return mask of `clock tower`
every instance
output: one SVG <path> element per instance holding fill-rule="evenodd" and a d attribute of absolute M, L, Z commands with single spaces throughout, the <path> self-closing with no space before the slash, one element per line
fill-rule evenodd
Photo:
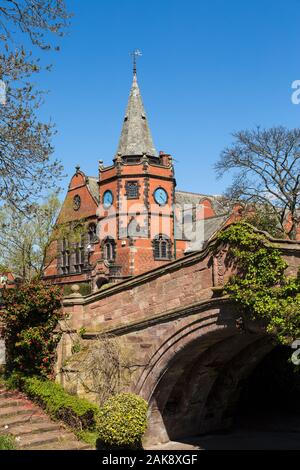
<path fill-rule="evenodd" d="M 174 242 L 174 198 L 176 185 L 172 157 L 164 152 L 157 153 L 153 141 L 137 80 L 136 67 L 134 63 L 133 80 L 116 155 L 111 166 L 104 166 L 102 161 L 99 162 L 99 205 L 97 213 L 98 219 L 98 236 L 101 246 L 102 258 L 107 261 L 120 277 L 136 275 L 162 265 L 176 257 L 176 246 Z"/>

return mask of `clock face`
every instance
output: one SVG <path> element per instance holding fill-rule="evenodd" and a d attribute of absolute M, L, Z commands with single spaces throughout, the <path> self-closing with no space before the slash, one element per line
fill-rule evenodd
<path fill-rule="evenodd" d="M 81 205 L 81 199 L 79 195 L 75 195 L 73 199 L 73 208 L 75 211 L 79 210 L 79 209 Z"/>
<path fill-rule="evenodd" d="M 160 187 L 156 189 L 154 193 L 154 198 L 157 204 L 161 205 L 162 206 L 166 204 L 168 199 L 168 195 L 166 191 L 162 188 Z"/>
<path fill-rule="evenodd" d="M 108 208 L 112 205 L 113 201 L 113 195 L 111 191 L 110 190 L 106 190 L 103 196 L 103 204 L 104 208 Z"/>

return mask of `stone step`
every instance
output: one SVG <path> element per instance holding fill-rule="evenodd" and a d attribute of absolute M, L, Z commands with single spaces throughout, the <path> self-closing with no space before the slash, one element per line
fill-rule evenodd
<path fill-rule="evenodd" d="M 73 436 L 73 438 L 74 439 L 63 442 L 52 443 L 43 445 L 35 445 L 29 448 L 26 449 L 28 450 L 94 450 L 90 445 L 84 442 L 76 440 Z"/>
<path fill-rule="evenodd" d="M 23 406 L 13 407 L 9 407 L 0 409 L 0 420 L 7 417 L 15 416 L 23 414 L 27 414 L 28 415 L 33 414 L 37 411 L 34 407 L 34 409 L 28 405 L 21 405 Z"/>
<path fill-rule="evenodd" d="M 93 448 L 88 444 L 78 440 L 74 434 L 66 428 L 64 424 L 60 422 L 54 421 L 37 405 L 32 402 L 21 392 L 7 391 L 1 387 L 0 392 L 0 434 L 9 433 L 13 435 L 16 439 L 17 447 L 24 450 L 93 450 Z"/>
<path fill-rule="evenodd" d="M 24 405 L 27 403 L 22 399 L 18 399 L 11 397 L 7 398 L 0 398 L 0 409 L 6 408 L 9 407 L 15 407 Z"/>
<path fill-rule="evenodd" d="M 54 431 L 50 431 L 38 434 L 33 434 L 29 433 L 22 436 L 17 436 L 17 443 L 20 448 L 31 448 L 34 446 L 43 446 L 50 443 L 54 443 L 59 444 L 63 440 L 67 441 L 68 437 L 70 440 L 70 435 L 68 434 L 65 435 L 57 430 L 52 430 Z"/>
<path fill-rule="evenodd" d="M 12 433 L 17 436 L 24 436 L 28 434 L 32 435 L 36 434 L 45 433 L 51 431 L 63 431 L 62 425 L 54 423 L 50 421 L 43 420 L 36 422 L 29 422 L 17 423 L 14 425 L 10 425 L 5 431 Z"/>
<path fill-rule="evenodd" d="M 0 419 L 0 431 L 5 430 L 5 426 L 8 426 L 8 428 L 11 426 L 18 425 L 24 423 L 32 423 L 44 421 L 45 418 L 43 414 L 39 413 L 35 413 L 32 415 L 25 414 L 23 415 L 16 415 Z"/>
<path fill-rule="evenodd" d="M 0 398 L 5 398 L 14 397 L 17 395 L 13 392 L 8 390 L 1 390 L 0 393 Z"/>

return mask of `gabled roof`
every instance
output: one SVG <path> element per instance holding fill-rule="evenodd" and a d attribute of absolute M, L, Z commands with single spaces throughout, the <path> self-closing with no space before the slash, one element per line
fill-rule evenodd
<path fill-rule="evenodd" d="M 93 198 L 94 198 L 97 203 L 99 203 L 100 200 L 99 193 L 98 178 L 89 176 L 87 179 L 87 185 L 90 192 Z"/>
<path fill-rule="evenodd" d="M 225 215 L 217 216 L 206 219 L 204 219 L 198 223 L 197 232 L 194 236 L 194 240 L 191 240 L 188 246 L 189 247 L 185 250 L 185 254 L 197 251 L 202 250 L 207 242 L 219 231 L 222 229 L 228 220 L 229 216 L 228 214 Z"/>
<path fill-rule="evenodd" d="M 175 203 L 180 205 L 189 204 L 198 204 L 202 202 L 202 201 L 206 199 L 210 201 L 213 208 L 217 216 L 226 213 L 230 211 L 230 207 L 226 201 L 222 196 L 216 195 L 208 195 L 200 193 L 196 193 L 179 190 L 175 190 Z"/>
<path fill-rule="evenodd" d="M 134 73 L 132 85 L 126 111 L 117 152 L 123 157 L 128 156 L 141 156 L 144 152 L 149 156 L 158 157 L 152 138 L 146 115 L 141 96 L 137 81 L 136 73 Z"/>

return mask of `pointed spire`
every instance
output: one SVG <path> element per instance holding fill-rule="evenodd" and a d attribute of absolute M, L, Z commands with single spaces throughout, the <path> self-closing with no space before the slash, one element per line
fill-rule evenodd
<path fill-rule="evenodd" d="M 136 70 L 136 64 L 134 60 L 134 67 L 133 80 L 125 116 L 117 153 L 121 154 L 122 157 L 127 156 L 142 156 L 144 153 L 148 156 L 159 157 L 154 146 L 146 115 L 141 96 L 137 81 Z"/>

